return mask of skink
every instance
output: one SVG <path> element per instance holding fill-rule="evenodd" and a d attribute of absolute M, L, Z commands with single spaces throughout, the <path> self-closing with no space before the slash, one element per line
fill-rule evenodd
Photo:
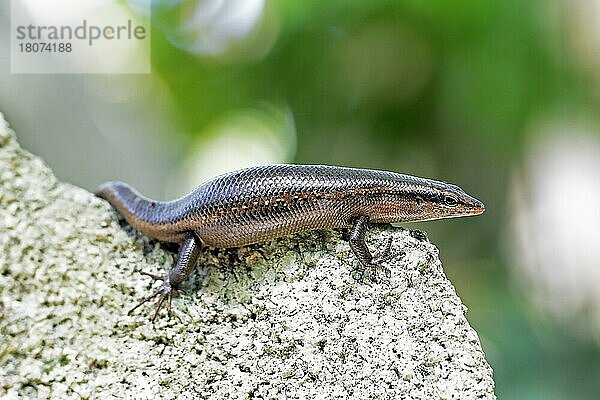
<path fill-rule="evenodd" d="M 163 283 L 130 311 L 130 313 L 146 302 L 158 296 L 158 303 L 153 322 L 166 299 L 170 307 L 173 292 L 192 272 L 201 249 L 206 246 L 226 248 L 242 246 L 304 231 L 321 229 L 350 228 L 349 245 L 364 268 L 380 268 L 382 257 L 375 260 L 365 243 L 365 234 L 370 223 L 383 223 L 421 221 L 481 214 L 484 210 L 483 203 L 467 194 L 457 186 L 443 182 L 386 171 L 319 165 L 270 165 L 243 169 L 219 176 L 203 184 L 188 194 L 176 200 L 163 202 L 145 198 L 127 184 L 120 182 L 106 182 L 99 187 L 97 195 L 106 200 L 122 215 L 129 224 L 143 234 L 160 241 L 181 243 L 178 258 L 174 267 L 163 276 L 144 273 Z"/>

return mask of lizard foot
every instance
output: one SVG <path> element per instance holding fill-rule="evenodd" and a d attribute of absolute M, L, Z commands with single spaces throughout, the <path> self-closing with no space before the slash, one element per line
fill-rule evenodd
<path fill-rule="evenodd" d="M 129 310 L 127 314 L 130 315 L 138 308 L 149 301 L 158 296 L 156 310 L 151 320 L 153 324 L 160 310 L 163 306 L 166 300 L 168 300 L 167 304 L 168 314 L 170 318 L 172 306 L 171 305 L 172 301 L 173 293 L 175 289 L 171 284 L 169 280 L 167 275 L 161 276 L 141 271 L 141 273 L 154 279 L 155 280 L 160 280 L 163 282 L 156 290 L 139 302 L 139 303 Z"/>
<path fill-rule="evenodd" d="M 380 264 L 382 263 L 372 263 L 366 267 L 368 268 L 368 269 L 373 271 L 376 276 L 382 276 L 386 278 L 386 279 L 390 279 L 391 277 L 391 270 L 387 267 Z"/>
<path fill-rule="evenodd" d="M 393 240 L 391 236 L 388 238 L 386 246 L 383 251 L 378 251 L 374 253 L 371 263 L 375 265 L 379 265 L 388 260 L 391 258 L 391 248 L 392 242 Z"/>
<path fill-rule="evenodd" d="M 388 279 L 391 278 L 391 273 L 390 269 L 382 265 L 385 261 L 390 260 L 391 255 L 392 236 L 388 237 L 386 246 L 383 251 L 375 253 L 370 263 L 367 267 L 373 270 L 377 275 L 381 275 Z"/>

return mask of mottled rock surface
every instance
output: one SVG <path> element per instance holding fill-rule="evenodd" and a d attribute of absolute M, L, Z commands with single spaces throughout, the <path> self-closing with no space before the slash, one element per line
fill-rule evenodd
<path fill-rule="evenodd" d="M 393 274 L 389 280 L 362 274 L 347 244 L 338 232 L 312 232 L 239 249 L 209 249 L 200 257 L 198 271 L 173 301 L 173 319 L 162 312 L 154 326 L 148 321 L 153 311 L 151 304 L 130 317 L 125 311 L 150 290 L 151 282 L 135 271 L 144 270 L 159 273 L 171 267 L 175 254 L 126 227 L 107 203 L 79 188 L 58 181 L 40 159 L 19 148 L 14 135 L 0 117 L 0 398 L 30 398 L 253 399 L 462 399 L 495 398 L 492 371 L 484 357 L 477 334 L 465 319 L 466 309 L 445 276 L 436 247 L 424 238 L 402 229 L 373 229 L 367 237 L 371 249 L 384 247 L 388 237 L 393 237 L 392 257 L 387 264 Z"/>

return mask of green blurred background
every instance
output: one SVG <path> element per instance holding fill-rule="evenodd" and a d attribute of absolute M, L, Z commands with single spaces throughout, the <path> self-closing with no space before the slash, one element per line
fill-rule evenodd
<path fill-rule="evenodd" d="M 45 158 L 60 178 L 91 190 L 103 180 L 124 179 L 148 195 L 162 199 L 178 196 L 215 174 L 250 165 L 266 163 L 318 163 L 384 169 L 453 182 L 486 203 L 486 213 L 479 217 L 418 224 L 439 248 L 445 270 L 468 309 L 468 319 L 479 334 L 495 378 L 499 399 L 594 399 L 600 395 L 600 149 L 600 0 L 535 0 L 527 1 L 427 0 L 266 1 L 262 0 L 153 1 L 152 15 L 137 13 L 139 1 L 123 1 L 123 11 L 141 19 L 150 19 L 152 26 L 151 75 L 10 75 L 6 57 L 0 73 L 0 109 L 16 131 L 23 146 Z M 0 25 L 8 22 L 8 7 L 3 4 Z M 9 39 L 3 35 L 1 45 L 6 48 Z"/>

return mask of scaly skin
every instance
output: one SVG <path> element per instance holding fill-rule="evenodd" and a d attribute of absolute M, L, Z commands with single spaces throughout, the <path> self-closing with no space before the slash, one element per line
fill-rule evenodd
<path fill-rule="evenodd" d="M 484 210 L 483 203 L 467 194 L 457 186 L 442 182 L 384 171 L 317 165 L 272 165 L 244 169 L 219 176 L 207 182 L 185 196 L 173 201 L 163 202 L 145 198 L 125 183 L 108 181 L 99 187 L 97 195 L 107 200 L 121 213 L 128 223 L 143 234 L 161 241 L 182 243 L 176 266 L 163 277 L 146 274 L 163 281 L 161 286 L 132 310 L 154 297 L 161 296 L 153 321 L 165 299 L 171 300 L 173 290 L 192 273 L 197 256 L 203 246 L 224 247 L 238 247 L 300 232 L 318 229 L 351 228 L 350 245 L 361 264 L 367 267 L 379 267 L 379 262 L 374 260 L 363 239 L 369 223 L 383 223 L 421 221 L 481 214 Z"/>

